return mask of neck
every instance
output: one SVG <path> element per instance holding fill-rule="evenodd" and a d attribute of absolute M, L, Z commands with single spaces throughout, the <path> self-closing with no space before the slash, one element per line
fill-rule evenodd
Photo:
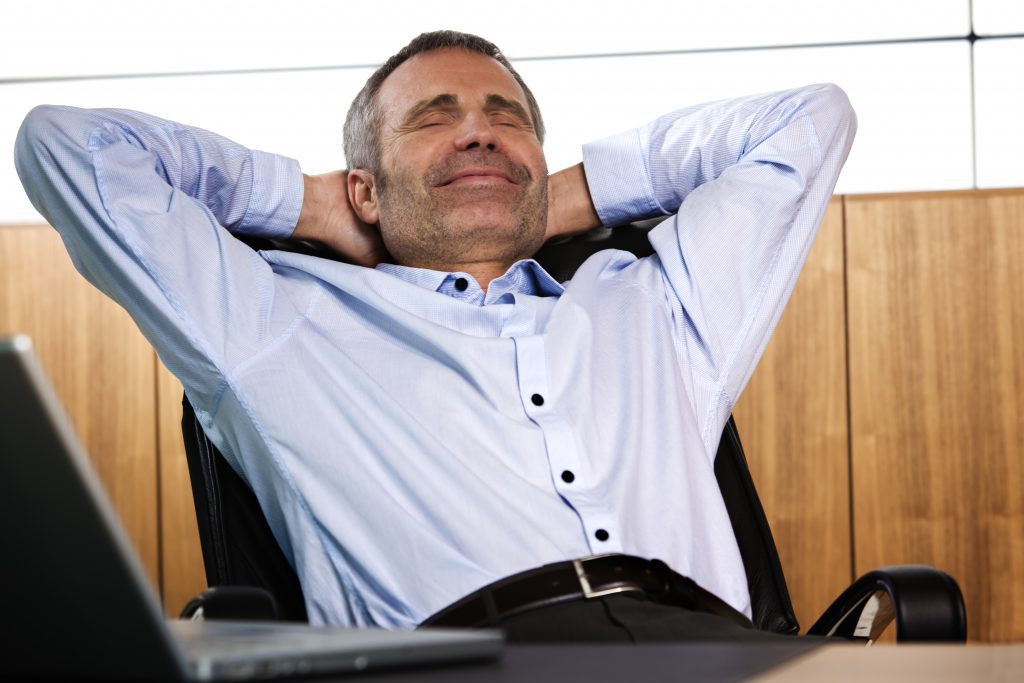
<path fill-rule="evenodd" d="M 486 292 L 491 281 L 505 274 L 511 265 L 510 263 L 494 262 L 496 263 L 484 263 L 464 264 L 447 270 L 465 272 L 472 276 L 477 282 L 483 291 Z"/>
<path fill-rule="evenodd" d="M 417 268 L 446 272 L 459 272 L 466 273 L 474 278 L 484 292 L 487 291 L 491 281 L 505 274 L 515 261 L 507 262 L 503 261 L 479 261 L 438 263 L 404 260 L 397 259 L 392 262 L 406 267 Z"/>

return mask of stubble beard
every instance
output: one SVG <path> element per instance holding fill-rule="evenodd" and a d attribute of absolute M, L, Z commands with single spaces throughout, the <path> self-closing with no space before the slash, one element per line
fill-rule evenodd
<path fill-rule="evenodd" d="M 541 182 L 537 181 L 526 167 L 515 164 L 499 153 L 474 151 L 457 154 L 436 163 L 421 179 L 400 170 L 393 173 L 378 172 L 376 180 L 379 205 L 381 234 L 387 250 L 398 264 L 437 270 L 460 270 L 459 266 L 475 263 L 502 263 L 507 266 L 520 259 L 532 256 L 543 244 L 547 218 L 547 185 L 545 172 Z M 460 169 L 478 164 L 501 168 L 515 183 L 504 185 L 453 185 L 438 187 L 440 181 Z"/>

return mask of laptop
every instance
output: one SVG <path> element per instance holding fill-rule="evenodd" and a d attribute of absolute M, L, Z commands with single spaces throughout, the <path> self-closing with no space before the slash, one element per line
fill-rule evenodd
<path fill-rule="evenodd" d="M 249 680 L 302 675 L 334 674 L 400 666 L 498 658 L 503 650 L 502 632 L 441 629 L 402 631 L 314 627 L 302 624 L 209 621 L 193 622 L 165 619 L 157 599 L 99 481 L 35 355 L 28 336 L 0 339 L 0 537 L 3 546 L 0 573 L 0 677 L 157 681 Z"/>

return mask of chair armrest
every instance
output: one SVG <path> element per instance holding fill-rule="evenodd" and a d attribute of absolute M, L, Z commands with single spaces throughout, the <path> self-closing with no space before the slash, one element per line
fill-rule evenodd
<path fill-rule="evenodd" d="M 841 594 L 808 631 L 809 635 L 833 636 L 874 641 L 892 620 L 896 621 L 896 637 L 898 642 L 965 642 L 967 630 L 966 611 L 959 586 L 951 576 L 933 567 L 922 565 L 902 565 L 880 568 L 865 574 Z"/>
<path fill-rule="evenodd" d="M 215 586 L 208 589 L 190 601 L 182 611 L 180 618 L 191 620 L 242 620 L 275 621 L 279 619 L 276 601 L 271 593 L 261 588 L 246 586 Z"/>

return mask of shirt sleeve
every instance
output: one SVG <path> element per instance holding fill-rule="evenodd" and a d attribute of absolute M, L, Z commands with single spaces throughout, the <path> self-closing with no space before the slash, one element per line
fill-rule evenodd
<path fill-rule="evenodd" d="M 822 219 L 855 133 L 857 119 L 844 92 L 835 85 L 826 84 L 691 107 L 660 117 L 651 123 L 583 147 L 586 174 L 597 212 L 606 225 L 667 214 L 671 216 L 649 234 L 671 295 L 680 352 L 695 380 L 697 410 L 704 409 L 703 438 L 712 449 L 736 399 L 751 376 L 790 295 Z"/>
<path fill-rule="evenodd" d="M 302 177 L 296 161 L 246 148 L 214 134 L 135 112 L 43 106 L 32 109 L 19 130 L 14 153 L 18 173 L 33 205 L 58 230 L 77 269 L 94 285 L 125 307 L 171 371 L 182 380 L 193 398 L 212 406 L 230 368 L 268 344 L 297 314 L 303 303 L 276 289 L 272 269 L 260 256 L 229 233 L 286 238 L 294 228 L 302 203 Z"/>

